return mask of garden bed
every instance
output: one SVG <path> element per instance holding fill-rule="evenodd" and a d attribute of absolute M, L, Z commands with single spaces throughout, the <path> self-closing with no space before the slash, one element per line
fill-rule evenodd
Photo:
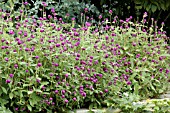
<path fill-rule="evenodd" d="M 47 19 L 45 13 L 43 17 L 38 18 L 23 16 L 21 11 L 18 16 L 14 17 L 6 12 L 0 12 L 0 41 L 1 50 L 0 53 L 0 68 L 1 72 L 0 81 L 0 105 L 3 109 L 8 108 L 13 112 L 46 112 L 50 113 L 55 112 L 64 112 L 71 110 L 82 108 L 96 109 L 105 107 L 115 109 L 119 108 L 122 112 L 126 112 L 138 110 L 142 111 L 145 105 L 134 106 L 135 102 L 139 102 L 150 98 L 158 97 L 167 91 L 169 85 L 170 61 L 170 56 L 168 53 L 169 47 L 164 40 L 168 38 L 163 30 L 164 23 L 159 29 L 154 23 L 149 27 L 147 27 L 145 19 L 147 17 L 147 13 L 144 14 L 142 21 L 137 23 L 131 22 L 132 17 L 130 17 L 125 20 L 121 20 L 115 17 L 113 22 L 109 22 L 105 19 L 98 25 L 94 26 L 91 21 L 85 21 L 83 26 L 75 27 L 75 22 L 73 18 L 72 24 L 64 23 L 61 18 L 57 21 Z M 154 107 L 155 111 L 162 108 Z M 102 15 L 98 18 L 102 19 Z M 169 104 L 169 99 L 167 103 Z"/>

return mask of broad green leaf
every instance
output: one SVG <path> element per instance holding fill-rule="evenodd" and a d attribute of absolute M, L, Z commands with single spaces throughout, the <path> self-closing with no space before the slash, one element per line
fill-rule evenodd
<path fill-rule="evenodd" d="M 41 92 L 39 93 L 43 92 L 39 89 L 34 90 L 37 92 Z"/>
<path fill-rule="evenodd" d="M 27 103 L 27 108 L 31 111 L 32 111 L 32 107 L 28 104 Z"/>
<path fill-rule="evenodd" d="M 34 92 L 32 91 L 29 91 L 27 92 L 29 96 L 31 94 Z"/>
<path fill-rule="evenodd" d="M 7 90 L 3 87 L 1 87 L 4 93 L 7 94 Z"/>
<path fill-rule="evenodd" d="M 160 55 L 163 56 L 170 57 L 170 54 L 164 54 Z"/>
<path fill-rule="evenodd" d="M 34 106 L 34 104 L 33 99 L 29 99 L 29 102 L 32 107 Z"/>
<path fill-rule="evenodd" d="M 161 8 L 165 11 L 166 9 L 164 4 L 160 4 Z"/>
<path fill-rule="evenodd" d="M 149 11 L 151 7 L 151 4 L 150 4 L 146 6 L 146 10 Z"/>
<path fill-rule="evenodd" d="M 14 98 L 13 97 L 13 93 L 10 93 L 9 96 L 10 99 Z"/>
<path fill-rule="evenodd" d="M 156 5 L 152 5 L 151 8 L 151 9 L 153 13 L 157 10 L 157 6 Z"/>

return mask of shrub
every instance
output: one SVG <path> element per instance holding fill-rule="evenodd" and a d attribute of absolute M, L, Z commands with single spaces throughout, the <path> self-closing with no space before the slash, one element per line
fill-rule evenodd
<path fill-rule="evenodd" d="M 21 18 L 22 12 L 14 22 L 12 20 L 9 14 L 1 11 L 0 14 L 0 26 L 2 31 L 0 33 L 0 44 L 1 48 L 0 55 L 0 68 L 1 72 L 0 81 L 0 95 L 1 99 L 0 104 L 3 107 L 9 107 L 12 111 L 16 112 L 20 111 L 24 112 L 28 111 L 41 112 L 45 111 L 48 112 L 63 111 L 69 109 L 74 109 L 84 107 L 102 107 L 106 105 L 104 100 L 121 97 L 123 93 L 128 92 L 139 95 L 141 99 L 153 97 L 165 92 L 167 89 L 169 77 L 169 64 L 170 58 L 167 52 L 169 47 L 165 42 L 166 35 L 163 31 L 163 23 L 161 28 L 158 28 L 154 25 L 146 29 L 145 22 L 146 12 L 142 21 L 143 22 L 135 23 L 131 22 L 132 17 L 128 18 L 125 20 L 120 20 L 116 17 L 112 24 L 106 19 L 97 26 L 92 26 L 92 23 L 86 21 L 84 26 L 79 28 L 74 28 L 75 22 L 73 19 L 71 24 L 65 24 L 61 18 L 57 23 L 47 20 L 46 16 L 36 19 L 33 17 L 27 17 L 25 14 L 25 19 Z M 68 30 L 63 29 L 65 25 L 69 26 Z"/>

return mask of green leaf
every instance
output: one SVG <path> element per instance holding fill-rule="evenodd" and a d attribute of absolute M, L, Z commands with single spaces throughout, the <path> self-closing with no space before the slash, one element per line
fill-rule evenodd
<path fill-rule="evenodd" d="M 4 93 L 7 94 L 7 90 L 3 87 L 1 87 Z"/>
<path fill-rule="evenodd" d="M 142 9 L 142 6 L 135 6 L 135 8 L 139 10 L 140 9 Z"/>
<path fill-rule="evenodd" d="M 32 111 L 32 107 L 28 104 L 27 105 L 28 110 Z"/>
<path fill-rule="evenodd" d="M 23 84 L 23 87 L 30 86 L 29 84 Z"/>
<path fill-rule="evenodd" d="M 34 103 L 32 99 L 29 99 L 29 102 L 32 107 L 34 107 Z"/>
<path fill-rule="evenodd" d="M 160 6 L 165 12 L 166 9 L 164 4 L 162 4 L 164 3 L 160 4 Z"/>
<path fill-rule="evenodd" d="M 164 54 L 160 55 L 163 56 L 170 57 L 170 54 Z"/>
<path fill-rule="evenodd" d="M 150 85 L 150 86 L 152 90 L 156 93 L 156 90 L 152 84 L 151 82 Z"/>
<path fill-rule="evenodd" d="M 37 89 L 34 91 L 42 93 L 43 92 L 39 89 Z"/>
<path fill-rule="evenodd" d="M 146 6 L 146 10 L 149 11 L 151 7 L 151 4 L 150 4 Z"/>
<path fill-rule="evenodd" d="M 89 109 L 90 111 L 93 107 L 93 104 L 90 104 Z"/>
<path fill-rule="evenodd" d="M 151 9 L 153 13 L 157 10 L 157 6 L 156 5 L 152 5 L 151 8 Z"/>
<path fill-rule="evenodd" d="M 13 93 L 10 93 L 9 96 L 10 99 L 14 98 L 13 97 Z"/>
<path fill-rule="evenodd" d="M 29 91 L 27 92 L 29 96 L 31 94 L 34 92 L 32 91 Z"/>

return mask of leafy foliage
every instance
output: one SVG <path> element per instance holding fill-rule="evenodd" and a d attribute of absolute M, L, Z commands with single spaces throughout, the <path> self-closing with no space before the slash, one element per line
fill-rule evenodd
<path fill-rule="evenodd" d="M 75 109 L 83 107 L 96 108 L 106 106 L 105 100 L 110 100 L 110 97 L 115 98 L 121 98 L 126 91 L 140 97 L 139 100 L 151 97 L 158 96 L 167 90 L 170 70 L 169 71 L 170 56 L 167 52 L 169 47 L 165 42 L 166 35 L 163 29 L 164 24 L 159 28 L 155 27 L 158 25 L 152 24 L 148 29 L 145 19 L 147 17 L 147 13 L 145 13 L 141 22 L 134 23 L 131 21 L 132 17 L 130 17 L 125 20 L 120 20 L 116 17 L 114 17 L 114 21 L 110 23 L 108 19 L 99 18 L 100 22 L 97 26 L 93 26 L 93 21 L 86 19 L 83 20 L 83 25 L 78 28 L 75 28 L 76 22 L 73 18 L 70 24 L 65 22 L 61 19 L 55 20 L 55 15 L 48 20 L 45 11 L 42 11 L 43 16 L 37 19 L 26 15 L 23 11 L 13 13 L 18 14 L 17 16 L 11 15 L 7 12 L 0 11 L 0 44 L 1 48 L 0 55 L 0 68 L 1 72 L 0 81 L 0 98 L 0 105 L 10 108 L 13 112 L 28 112 L 26 111 L 44 112 L 67 111 L 67 109 Z M 44 9 L 48 5 L 43 2 Z M 86 17 L 86 13 L 82 16 Z M 88 12 L 87 8 L 85 11 Z"/>

